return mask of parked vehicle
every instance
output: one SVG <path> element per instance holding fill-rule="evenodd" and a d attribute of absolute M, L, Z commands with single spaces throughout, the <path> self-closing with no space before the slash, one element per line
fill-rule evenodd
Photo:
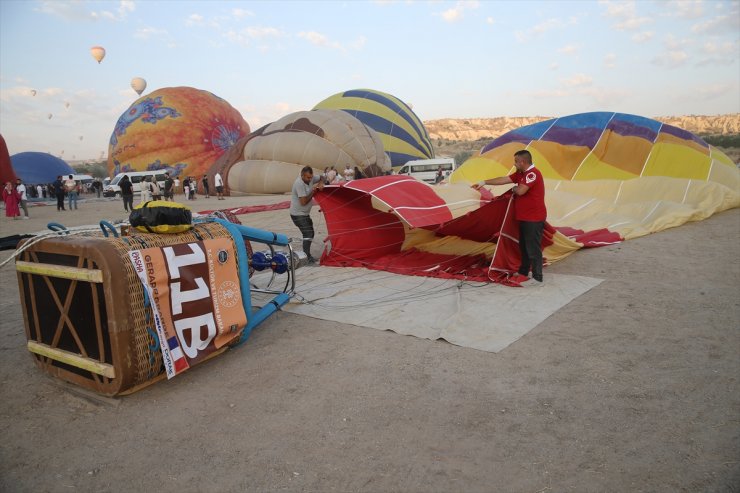
<path fill-rule="evenodd" d="M 435 183 L 437 180 L 437 172 L 441 166 L 445 180 L 456 168 L 455 158 L 439 158 L 437 159 L 416 160 L 408 162 L 400 168 L 397 174 L 411 176 L 429 183 Z"/>
<path fill-rule="evenodd" d="M 127 175 L 132 182 L 134 194 L 137 194 L 141 192 L 141 184 L 147 176 L 152 177 L 152 179 L 157 181 L 161 189 L 164 189 L 165 174 L 166 170 L 155 170 L 153 171 L 145 171 L 123 172 L 116 175 L 108 185 L 104 186 L 103 193 L 104 197 L 120 197 L 121 192 L 120 187 L 118 184 L 124 175 Z"/>

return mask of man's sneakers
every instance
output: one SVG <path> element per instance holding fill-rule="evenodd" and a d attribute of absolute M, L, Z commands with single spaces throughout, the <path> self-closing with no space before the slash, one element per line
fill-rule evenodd
<path fill-rule="evenodd" d="M 523 287 L 540 287 L 544 285 L 544 281 L 538 281 L 532 278 L 530 278 L 525 281 L 519 284 Z"/>

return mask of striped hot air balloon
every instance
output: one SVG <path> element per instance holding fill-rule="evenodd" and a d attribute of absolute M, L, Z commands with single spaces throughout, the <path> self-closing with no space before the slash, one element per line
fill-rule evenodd
<path fill-rule="evenodd" d="M 337 109 L 342 110 L 350 114 L 372 129 L 380 135 L 384 149 L 390 158 L 392 166 L 400 166 L 411 160 L 434 158 L 434 152 L 430 139 L 422 122 L 413 111 L 410 106 L 392 95 L 375 90 L 367 89 L 354 89 L 335 94 L 317 104 L 313 109 Z"/>

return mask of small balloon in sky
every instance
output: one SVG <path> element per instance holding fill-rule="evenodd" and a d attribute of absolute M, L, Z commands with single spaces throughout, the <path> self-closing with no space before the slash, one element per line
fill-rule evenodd
<path fill-rule="evenodd" d="M 141 95 L 142 93 L 146 88 L 147 84 L 144 78 L 136 77 L 131 80 L 131 87 L 136 91 L 138 95 Z"/>
<path fill-rule="evenodd" d="M 79 136 L 79 140 L 82 141 L 83 140 L 83 136 Z"/>
<path fill-rule="evenodd" d="M 90 52 L 93 58 L 99 63 L 102 61 L 106 54 L 106 50 L 103 47 L 99 46 L 94 46 L 90 48 Z"/>
<path fill-rule="evenodd" d="M 65 109 L 69 109 L 70 105 L 70 102 L 67 101 L 64 103 Z"/>
<path fill-rule="evenodd" d="M 50 112 L 47 116 L 47 119 L 51 119 L 53 116 L 52 112 L 51 114 Z"/>
<path fill-rule="evenodd" d="M 37 93 L 38 92 L 34 89 L 31 89 L 30 92 L 32 96 L 35 96 Z"/>

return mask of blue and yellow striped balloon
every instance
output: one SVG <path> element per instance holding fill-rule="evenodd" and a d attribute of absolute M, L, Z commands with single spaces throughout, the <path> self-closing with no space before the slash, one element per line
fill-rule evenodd
<path fill-rule="evenodd" d="M 313 109 L 338 109 L 347 112 L 375 131 L 380 135 L 384 149 L 390 158 L 392 166 L 401 166 L 410 160 L 434 158 L 434 153 L 430 139 L 422 122 L 407 104 L 392 95 L 375 90 L 365 89 L 356 89 L 335 94 L 317 104 Z"/>

